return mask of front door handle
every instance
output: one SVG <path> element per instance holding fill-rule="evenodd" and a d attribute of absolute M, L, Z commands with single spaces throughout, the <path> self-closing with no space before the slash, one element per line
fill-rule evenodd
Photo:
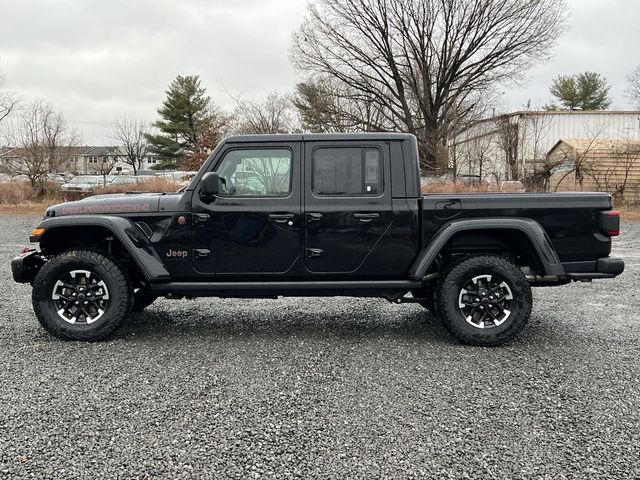
<path fill-rule="evenodd" d="M 322 213 L 314 212 L 310 212 L 306 214 L 306 219 L 308 223 L 320 221 L 323 217 Z"/>
<path fill-rule="evenodd" d="M 193 255 L 194 259 L 201 259 L 209 257 L 211 253 L 209 249 L 194 249 L 193 251 Z"/>
<path fill-rule="evenodd" d="M 277 223 L 285 223 L 295 218 L 294 214 L 287 213 L 285 214 L 271 214 L 269 215 L 269 219 L 276 222 Z"/>
<path fill-rule="evenodd" d="M 380 214 L 378 213 L 354 213 L 353 216 L 356 219 L 361 221 L 359 222 L 367 223 L 380 218 Z"/>
<path fill-rule="evenodd" d="M 193 222 L 194 224 L 208 222 L 210 219 L 210 215 L 205 213 L 197 213 L 193 215 Z"/>

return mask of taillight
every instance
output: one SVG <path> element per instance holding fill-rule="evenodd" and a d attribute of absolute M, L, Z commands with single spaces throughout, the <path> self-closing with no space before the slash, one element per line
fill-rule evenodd
<path fill-rule="evenodd" d="M 613 210 L 610 211 L 600 212 L 600 226 L 603 232 L 610 236 L 618 236 L 620 233 L 620 212 Z"/>

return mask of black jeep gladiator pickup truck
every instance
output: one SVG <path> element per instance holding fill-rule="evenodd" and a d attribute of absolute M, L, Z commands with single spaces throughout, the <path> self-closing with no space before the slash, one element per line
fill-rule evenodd
<path fill-rule="evenodd" d="M 548 286 L 615 277 L 624 270 L 624 261 L 610 257 L 611 237 L 619 234 L 620 220 L 608 193 L 443 194 L 421 195 L 416 138 L 405 133 L 244 136 L 229 137 L 216 147 L 190 184 L 177 193 L 101 195 L 50 207 L 29 238 L 41 248 L 26 250 L 11 262 L 15 281 L 33 284 L 33 308 L 42 327 L 61 339 L 95 341 L 108 337 L 121 326 L 131 311 L 145 308 L 160 296 L 171 298 L 198 297 L 275 298 L 279 296 L 341 296 L 380 297 L 396 303 L 416 302 L 438 315 L 450 332 L 462 342 L 477 345 L 498 345 L 516 335 L 527 324 L 532 304 L 531 286 Z"/>

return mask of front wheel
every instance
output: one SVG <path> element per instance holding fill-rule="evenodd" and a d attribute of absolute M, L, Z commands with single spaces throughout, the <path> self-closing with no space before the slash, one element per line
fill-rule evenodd
<path fill-rule="evenodd" d="M 513 264 L 502 257 L 491 255 L 479 255 L 466 258 L 450 267 L 444 274 L 437 291 L 437 305 L 440 316 L 447 329 L 458 339 L 466 344 L 482 346 L 494 346 L 501 345 L 515 336 L 524 328 L 530 317 L 532 302 L 531 288 L 522 272 Z"/>
<path fill-rule="evenodd" d="M 85 250 L 72 250 L 56 256 L 47 262 L 36 275 L 33 287 L 32 300 L 35 313 L 41 325 L 50 333 L 58 338 L 65 340 L 98 341 L 109 337 L 122 325 L 132 307 L 133 293 L 130 280 L 124 271 L 110 258 L 98 252 Z"/>

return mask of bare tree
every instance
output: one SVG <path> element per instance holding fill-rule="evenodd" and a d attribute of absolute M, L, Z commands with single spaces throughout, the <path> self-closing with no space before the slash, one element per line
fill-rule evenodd
<path fill-rule="evenodd" d="M 148 154 L 151 147 L 147 140 L 149 132 L 147 124 L 129 115 L 125 115 L 113 123 L 113 129 L 112 138 L 118 145 L 123 162 L 132 167 L 134 174 L 140 169 L 145 158 Z"/>
<path fill-rule="evenodd" d="M 15 148 L 11 156 L 10 170 L 15 174 L 22 174 L 27 176 L 32 186 L 42 190 L 44 186 L 44 179 L 47 173 L 55 172 L 71 159 L 72 147 L 78 144 L 80 140 L 78 135 L 72 132 L 62 114 L 55 111 L 51 105 L 42 100 L 36 100 L 29 105 L 18 119 L 9 123 L 5 132 L 7 144 Z"/>
<path fill-rule="evenodd" d="M 493 131 L 486 128 L 481 130 L 478 134 L 470 138 L 466 138 L 455 145 L 458 157 L 457 168 L 454 174 L 456 177 L 462 174 L 466 170 L 469 175 L 477 175 L 479 183 L 483 181 L 487 175 L 487 161 L 492 147 L 493 137 Z"/>
<path fill-rule="evenodd" d="M 523 135 L 525 142 L 525 151 L 522 157 L 522 181 L 526 188 L 531 191 L 548 191 L 550 179 L 554 172 L 555 174 L 556 165 L 548 160 L 547 153 L 548 148 L 544 148 L 545 142 L 550 132 L 551 126 L 551 117 L 546 113 L 533 113 L 525 117 L 525 122 Z M 537 110 L 540 112 L 541 108 Z"/>
<path fill-rule="evenodd" d="M 288 95 L 272 92 L 262 101 L 253 101 L 236 99 L 235 120 L 236 121 L 235 132 L 243 134 L 276 134 L 291 133 L 295 128 L 295 121 L 291 99 Z"/>
<path fill-rule="evenodd" d="M 330 77 L 325 79 L 302 82 L 297 85 L 296 92 L 293 99 L 293 103 L 299 114 L 303 131 L 318 133 L 329 132 L 356 132 L 383 131 L 392 128 L 385 119 L 385 115 L 378 110 L 379 104 L 363 97 L 356 91 Z"/>
<path fill-rule="evenodd" d="M 19 105 L 19 100 L 16 94 L 2 90 L 0 90 L 0 123 L 8 117 L 12 112 L 16 110 Z M 2 84 L 2 78 L 0 78 L 0 87 Z"/>
<path fill-rule="evenodd" d="M 99 175 L 103 176 L 103 186 L 106 186 L 107 182 L 107 177 L 111 172 L 117 163 L 119 158 L 119 155 L 117 151 L 109 152 L 107 151 L 105 155 L 100 156 L 96 169 Z M 109 153 L 113 153 L 110 156 Z"/>
<path fill-rule="evenodd" d="M 498 138 L 497 142 L 504 154 L 507 168 L 505 173 L 508 180 L 518 180 L 520 177 L 520 170 L 518 162 L 520 139 L 520 128 L 518 119 L 505 115 L 499 119 L 497 123 L 498 131 Z"/>
<path fill-rule="evenodd" d="M 376 105 L 391 129 L 414 133 L 419 138 L 423 169 L 427 171 L 442 169 L 447 159 L 438 158 L 439 152 L 446 152 L 446 146 L 452 126 L 464 121 L 468 114 L 475 109 L 483 94 L 497 84 L 520 78 L 524 71 L 535 63 L 543 61 L 563 29 L 565 16 L 565 0 L 317 0 L 309 6 L 307 18 L 294 38 L 292 60 L 298 69 L 312 76 L 329 76 Z"/>
<path fill-rule="evenodd" d="M 18 107 L 19 103 L 18 98 L 14 95 L 8 92 L 4 92 L 0 91 L 0 123 L 4 120 Z"/>
<path fill-rule="evenodd" d="M 640 64 L 626 77 L 627 81 L 627 95 L 631 100 L 634 104 L 635 107 L 640 108 Z"/>

